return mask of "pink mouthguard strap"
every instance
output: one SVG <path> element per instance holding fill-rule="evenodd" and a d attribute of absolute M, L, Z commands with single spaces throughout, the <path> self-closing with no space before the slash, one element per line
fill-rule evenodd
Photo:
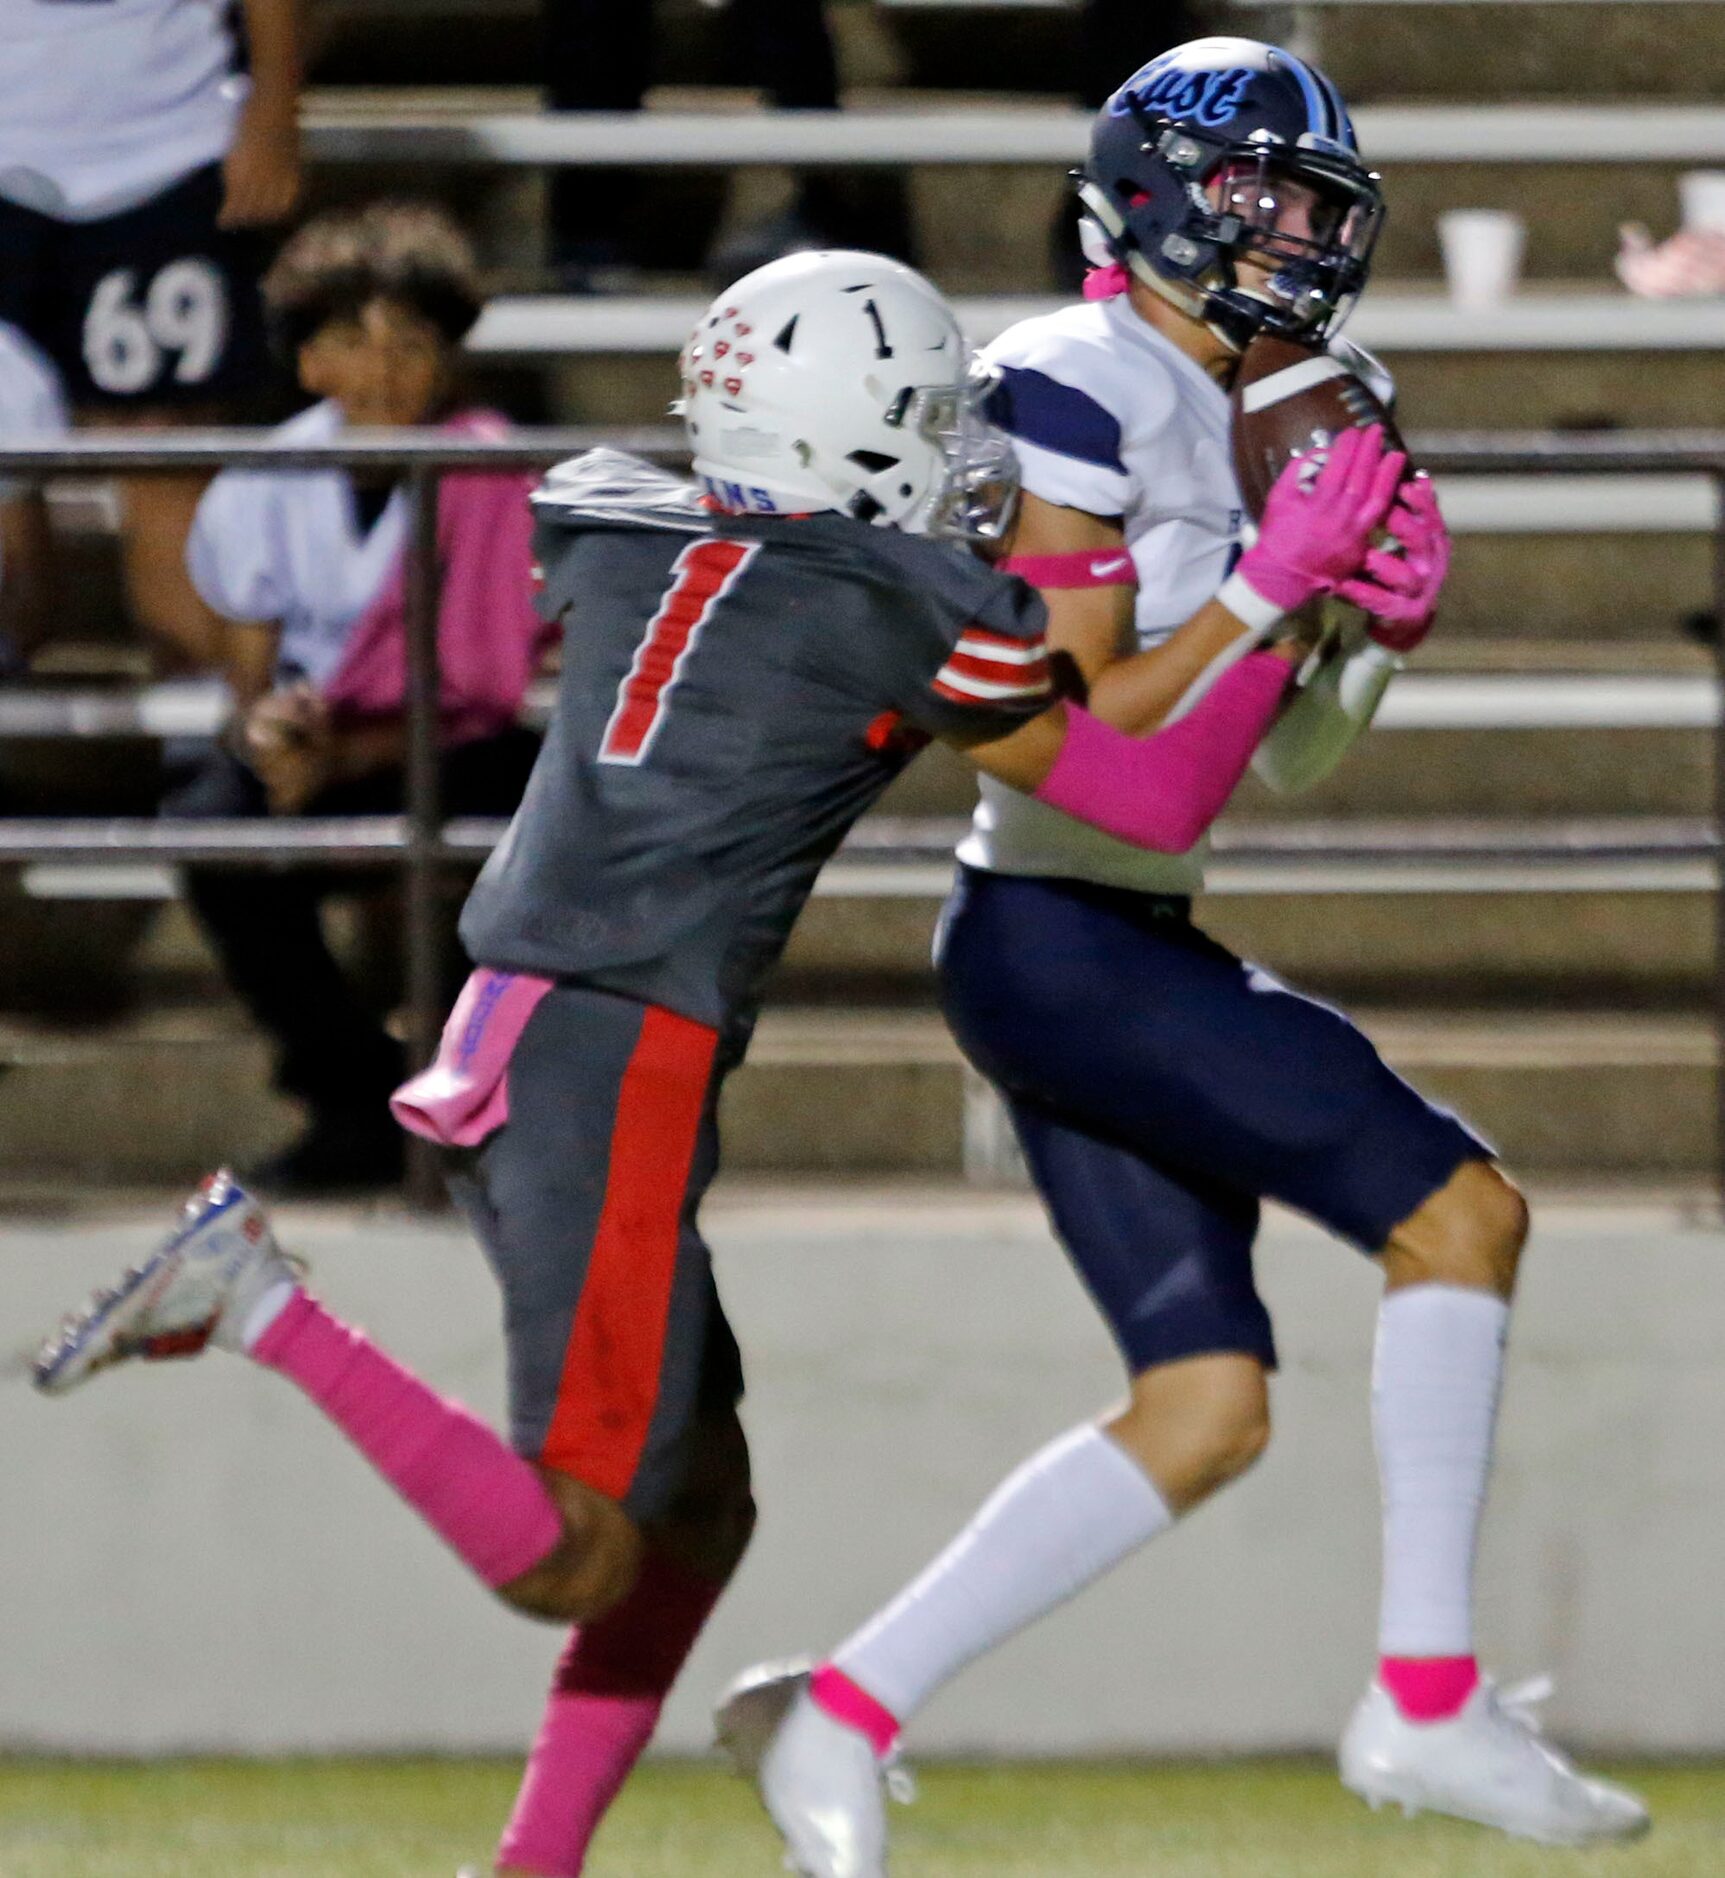
<path fill-rule="evenodd" d="M 1054 764 L 1034 797 L 1139 848 L 1168 853 L 1188 852 L 1219 813 L 1240 780 L 1253 753 L 1274 718 L 1293 673 L 1288 661 L 1262 650 L 1236 661 L 1188 714 L 1145 740 L 1126 735 L 1068 703 L 1066 735 Z"/>
<path fill-rule="evenodd" d="M 1087 301 L 1101 301 L 1117 297 L 1127 292 L 1130 284 L 1130 274 L 1124 265 L 1117 263 L 1090 268 L 1087 272 L 1082 287 L 1083 298 Z"/>

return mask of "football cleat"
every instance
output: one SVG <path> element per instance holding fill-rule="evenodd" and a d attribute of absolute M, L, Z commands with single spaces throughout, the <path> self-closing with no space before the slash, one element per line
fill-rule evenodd
<path fill-rule="evenodd" d="M 1651 1821 L 1645 1805 L 1628 1790 L 1581 1774 L 1542 1734 L 1531 1706 L 1549 1693 L 1549 1684 L 1535 1684 L 1501 1692 L 1483 1679 L 1456 1717 L 1431 1723 L 1410 1722 L 1400 1713 L 1388 1691 L 1375 1680 L 1357 1707 L 1343 1736 L 1338 1757 L 1343 1784 L 1374 1807 L 1398 1804 L 1409 1817 L 1425 1810 L 1467 1820 L 1543 1844 L 1573 1846 L 1638 1837 Z"/>
<path fill-rule="evenodd" d="M 808 1693 L 810 1667 L 805 1661 L 763 1665 L 740 1675 L 721 1700 L 715 1714 L 717 1738 L 739 1771 L 754 1779 L 765 1808 L 786 1843 L 786 1867 L 801 1878 L 887 1878 L 886 1795 L 907 1802 L 915 1793 L 909 1775 L 892 1760 L 882 1764 L 864 1735 L 827 1715 Z"/>
<path fill-rule="evenodd" d="M 296 1270 L 277 1247 L 263 1209 L 225 1170 L 209 1177 L 186 1203 L 178 1226 L 155 1251 L 127 1272 L 115 1286 L 98 1291 L 43 1344 L 34 1361 L 34 1384 L 46 1394 L 64 1394 L 100 1371 L 132 1358 L 158 1360 L 194 1356 L 211 1343 L 239 1350 L 241 1333 L 254 1304 L 276 1283 L 296 1281 Z"/>
<path fill-rule="evenodd" d="M 741 1673 L 726 1689 L 714 1711 L 715 1742 L 737 1773 L 749 1781 L 757 1780 L 765 1751 L 795 1701 L 807 1690 L 813 1668 L 812 1659 L 800 1658 L 763 1663 Z"/>

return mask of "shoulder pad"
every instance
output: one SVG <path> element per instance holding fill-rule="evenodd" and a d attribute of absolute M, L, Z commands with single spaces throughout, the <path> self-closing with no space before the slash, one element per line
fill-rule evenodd
<path fill-rule="evenodd" d="M 540 520 L 571 526 L 639 528 L 693 534 L 709 533 L 713 521 L 696 484 L 621 451 L 601 446 L 553 468 L 530 499 Z"/>
<path fill-rule="evenodd" d="M 1100 369 L 1106 372 L 1110 348 L 1097 303 L 1078 303 L 1020 321 L 982 349 L 981 357 L 990 364 L 1034 368 L 1054 372 L 1064 364 L 1075 378 Z"/>
<path fill-rule="evenodd" d="M 1019 323 L 983 351 L 983 360 L 999 368 L 1035 372 L 1082 395 L 1109 415 L 1124 436 L 1141 438 L 1156 434 L 1178 406 L 1175 367 L 1161 355 L 1162 342 L 1146 326 L 1144 341 L 1126 342 L 1111 328 L 1105 303 L 1081 303 Z"/>

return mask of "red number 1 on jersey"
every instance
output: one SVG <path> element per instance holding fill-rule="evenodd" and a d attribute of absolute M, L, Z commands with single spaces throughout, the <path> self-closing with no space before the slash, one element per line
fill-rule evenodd
<path fill-rule="evenodd" d="M 599 762 L 638 765 L 646 759 L 669 707 L 669 697 L 712 612 L 734 584 L 761 544 L 722 540 L 704 540 L 688 546 L 676 560 L 671 581 L 625 676 L 599 749 Z"/>

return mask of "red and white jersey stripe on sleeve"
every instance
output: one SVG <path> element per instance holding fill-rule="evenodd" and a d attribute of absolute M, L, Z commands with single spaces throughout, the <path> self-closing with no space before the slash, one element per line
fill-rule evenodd
<path fill-rule="evenodd" d="M 932 681 L 935 693 L 957 704 L 990 705 L 1003 701 L 1036 699 L 1050 692 L 1050 672 L 1045 640 L 1022 641 L 969 625 L 959 637 L 948 660 Z"/>

